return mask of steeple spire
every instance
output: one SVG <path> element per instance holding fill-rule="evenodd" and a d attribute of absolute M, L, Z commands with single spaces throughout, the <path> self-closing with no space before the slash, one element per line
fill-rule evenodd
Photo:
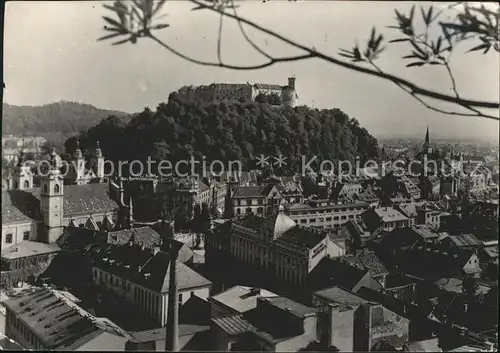
<path fill-rule="evenodd" d="M 425 137 L 425 141 L 423 145 L 423 153 L 426 154 L 431 154 L 432 152 L 430 141 L 429 132 L 429 127 L 427 126 L 426 135 Z"/>

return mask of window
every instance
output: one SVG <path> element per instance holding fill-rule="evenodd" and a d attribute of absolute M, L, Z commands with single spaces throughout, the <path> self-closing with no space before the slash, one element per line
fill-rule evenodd
<path fill-rule="evenodd" d="M 7 240 L 5 240 L 7 244 L 9 244 L 13 242 L 13 234 L 11 233 L 7 234 L 6 233 L 6 237 L 5 239 Z"/>
<path fill-rule="evenodd" d="M 54 192 L 55 194 L 59 194 L 60 190 L 60 188 L 58 184 L 54 185 Z"/>
<path fill-rule="evenodd" d="M 48 193 L 48 187 L 46 183 L 43 188 L 44 192 L 44 193 Z"/>
<path fill-rule="evenodd" d="M 180 294 L 179 293 L 178 298 L 179 303 L 182 303 L 182 294 Z"/>
<path fill-rule="evenodd" d="M 29 240 L 30 233 L 29 231 L 25 231 L 23 234 L 23 240 Z"/>
<path fill-rule="evenodd" d="M 28 180 L 25 180 L 24 183 L 24 187 L 25 189 L 30 188 L 30 184 Z"/>

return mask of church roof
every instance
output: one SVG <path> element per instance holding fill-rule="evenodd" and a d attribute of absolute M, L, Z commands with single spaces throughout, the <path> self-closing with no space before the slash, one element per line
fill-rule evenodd
<path fill-rule="evenodd" d="M 88 184 L 86 185 L 72 185 L 64 186 L 64 217 L 68 217 L 96 213 L 113 211 L 117 209 L 118 205 L 110 197 L 108 193 L 108 186 L 105 184 Z M 40 188 L 35 189 L 19 190 L 2 190 L 2 224 L 22 222 L 37 221 L 41 220 L 40 207 Z"/>

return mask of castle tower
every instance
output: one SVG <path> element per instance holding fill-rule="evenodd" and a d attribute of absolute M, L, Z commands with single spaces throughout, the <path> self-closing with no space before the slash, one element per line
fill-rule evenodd
<path fill-rule="evenodd" d="M 46 174 L 41 177 L 41 189 L 40 200 L 43 225 L 45 233 L 45 241 L 49 243 L 54 243 L 61 236 L 63 229 L 63 223 L 62 225 L 64 207 L 63 203 L 64 199 L 64 185 L 60 170 L 57 166 L 58 156 L 54 149 L 49 158 L 50 166 Z"/>
<path fill-rule="evenodd" d="M 26 160 L 25 155 L 22 151 L 21 153 L 13 174 L 14 184 L 14 188 L 21 190 L 29 189 L 33 188 L 33 174 L 30 167 L 26 164 Z"/>
<path fill-rule="evenodd" d="M 284 106 L 295 107 L 297 102 L 298 97 L 296 93 L 295 86 L 296 80 L 295 76 L 293 76 L 288 78 L 288 85 L 284 87 L 283 86 L 282 95 L 282 101 Z"/>

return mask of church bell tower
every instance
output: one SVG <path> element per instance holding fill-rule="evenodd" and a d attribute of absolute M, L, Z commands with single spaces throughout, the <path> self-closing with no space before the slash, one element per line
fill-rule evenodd
<path fill-rule="evenodd" d="M 49 158 L 50 165 L 48 169 L 41 179 L 41 192 L 40 196 L 41 202 L 41 209 L 45 238 L 44 240 L 49 243 L 55 243 L 62 233 L 63 229 L 63 215 L 64 209 L 63 205 L 64 197 L 64 185 L 60 170 L 57 166 L 57 155 L 54 149 Z"/>

